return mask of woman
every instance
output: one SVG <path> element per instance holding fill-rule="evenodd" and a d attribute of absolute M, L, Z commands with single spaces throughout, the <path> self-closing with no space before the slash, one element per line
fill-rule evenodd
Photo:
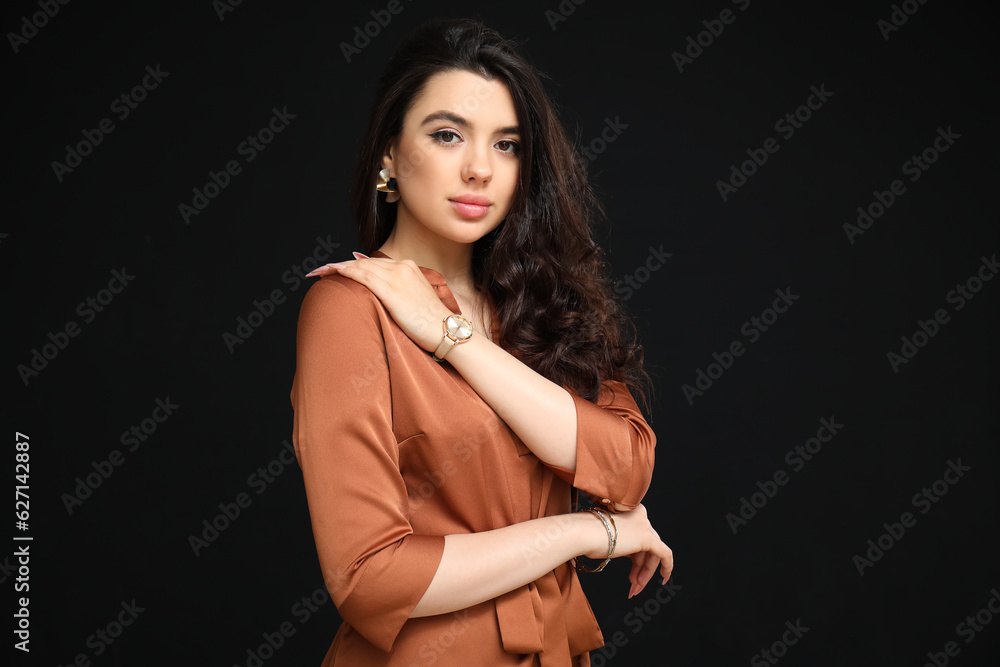
<path fill-rule="evenodd" d="M 628 389 L 641 390 L 641 350 L 611 295 L 589 226 L 596 207 L 584 174 L 534 70 L 499 35 L 472 20 L 425 23 L 395 54 L 382 77 L 355 175 L 352 201 L 366 254 L 321 268 L 301 307 L 293 388 L 294 444 L 303 475 L 317 550 L 327 587 L 343 620 L 323 665 L 590 665 L 588 652 L 604 643 L 572 563 L 581 556 L 607 562 L 612 554 L 632 558 L 630 597 L 641 591 L 658 569 L 664 583 L 672 571 L 672 553 L 653 529 L 640 502 L 650 483 L 655 438 Z M 574 513 L 575 488 L 587 493 L 600 509 Z"/>

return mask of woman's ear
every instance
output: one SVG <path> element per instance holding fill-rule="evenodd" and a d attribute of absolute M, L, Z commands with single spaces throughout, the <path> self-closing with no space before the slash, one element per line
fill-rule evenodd
<path fill-rule="evenodd" d="M 391 141 L 384 149 L 382 159 L 382 168 L 393 169 L 394 163 L 395 147 Z"/>

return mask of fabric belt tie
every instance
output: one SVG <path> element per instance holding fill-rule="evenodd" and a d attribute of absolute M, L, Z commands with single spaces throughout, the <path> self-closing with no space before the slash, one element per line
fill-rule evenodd
<path fill-rule="evenodd" d="M 495 605 L 504 651 L 511 654 L 541 653 L 544 666 L 545 615 L 542 598 L 535 581 L 495 598 Z M 569 590 L 565 605 L 560 598 L 557 603 L 565 620 L 565 629 L 571 655 L 578 655 L 604 646 L 604 639 L 596 618 L 574 571 L 568 570 Z M 549 596 L 558 595 L 559 585 L 555 571 L 550 571 L 537 581 Z"/>
<path fill-rule="evenodd" d="M 544 650 L 543 635 L 544 631 L 542 601 L 538 593 L 536 583 L 532 582 L 496 598 L 495 603 L 504 651 L 511 654 L 538 653 Z"/>

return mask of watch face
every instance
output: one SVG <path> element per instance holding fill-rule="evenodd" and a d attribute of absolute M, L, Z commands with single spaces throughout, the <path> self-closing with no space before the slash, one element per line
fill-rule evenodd
<path fill-rule="evenodd" d="M 447 323 L 449 332 L 457 338 L 460 339 L 467 339 L 472 335 L 473 331 L 471 324 L 466 318 L 454 315 L 449 317 Z"/>

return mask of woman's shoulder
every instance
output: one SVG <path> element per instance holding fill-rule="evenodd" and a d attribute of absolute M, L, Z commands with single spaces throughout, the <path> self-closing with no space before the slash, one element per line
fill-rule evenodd
<path fill-rule="evenodd" d="M 339 274 L 330 274 L 315 281 L 307 291 L 300 308 L 300 317 L 328 317 L 335 316 L 340 318 L 353 315 L 368 315 L 378 323 L 381 303 L 375 295 L 363 284 Z"/>

